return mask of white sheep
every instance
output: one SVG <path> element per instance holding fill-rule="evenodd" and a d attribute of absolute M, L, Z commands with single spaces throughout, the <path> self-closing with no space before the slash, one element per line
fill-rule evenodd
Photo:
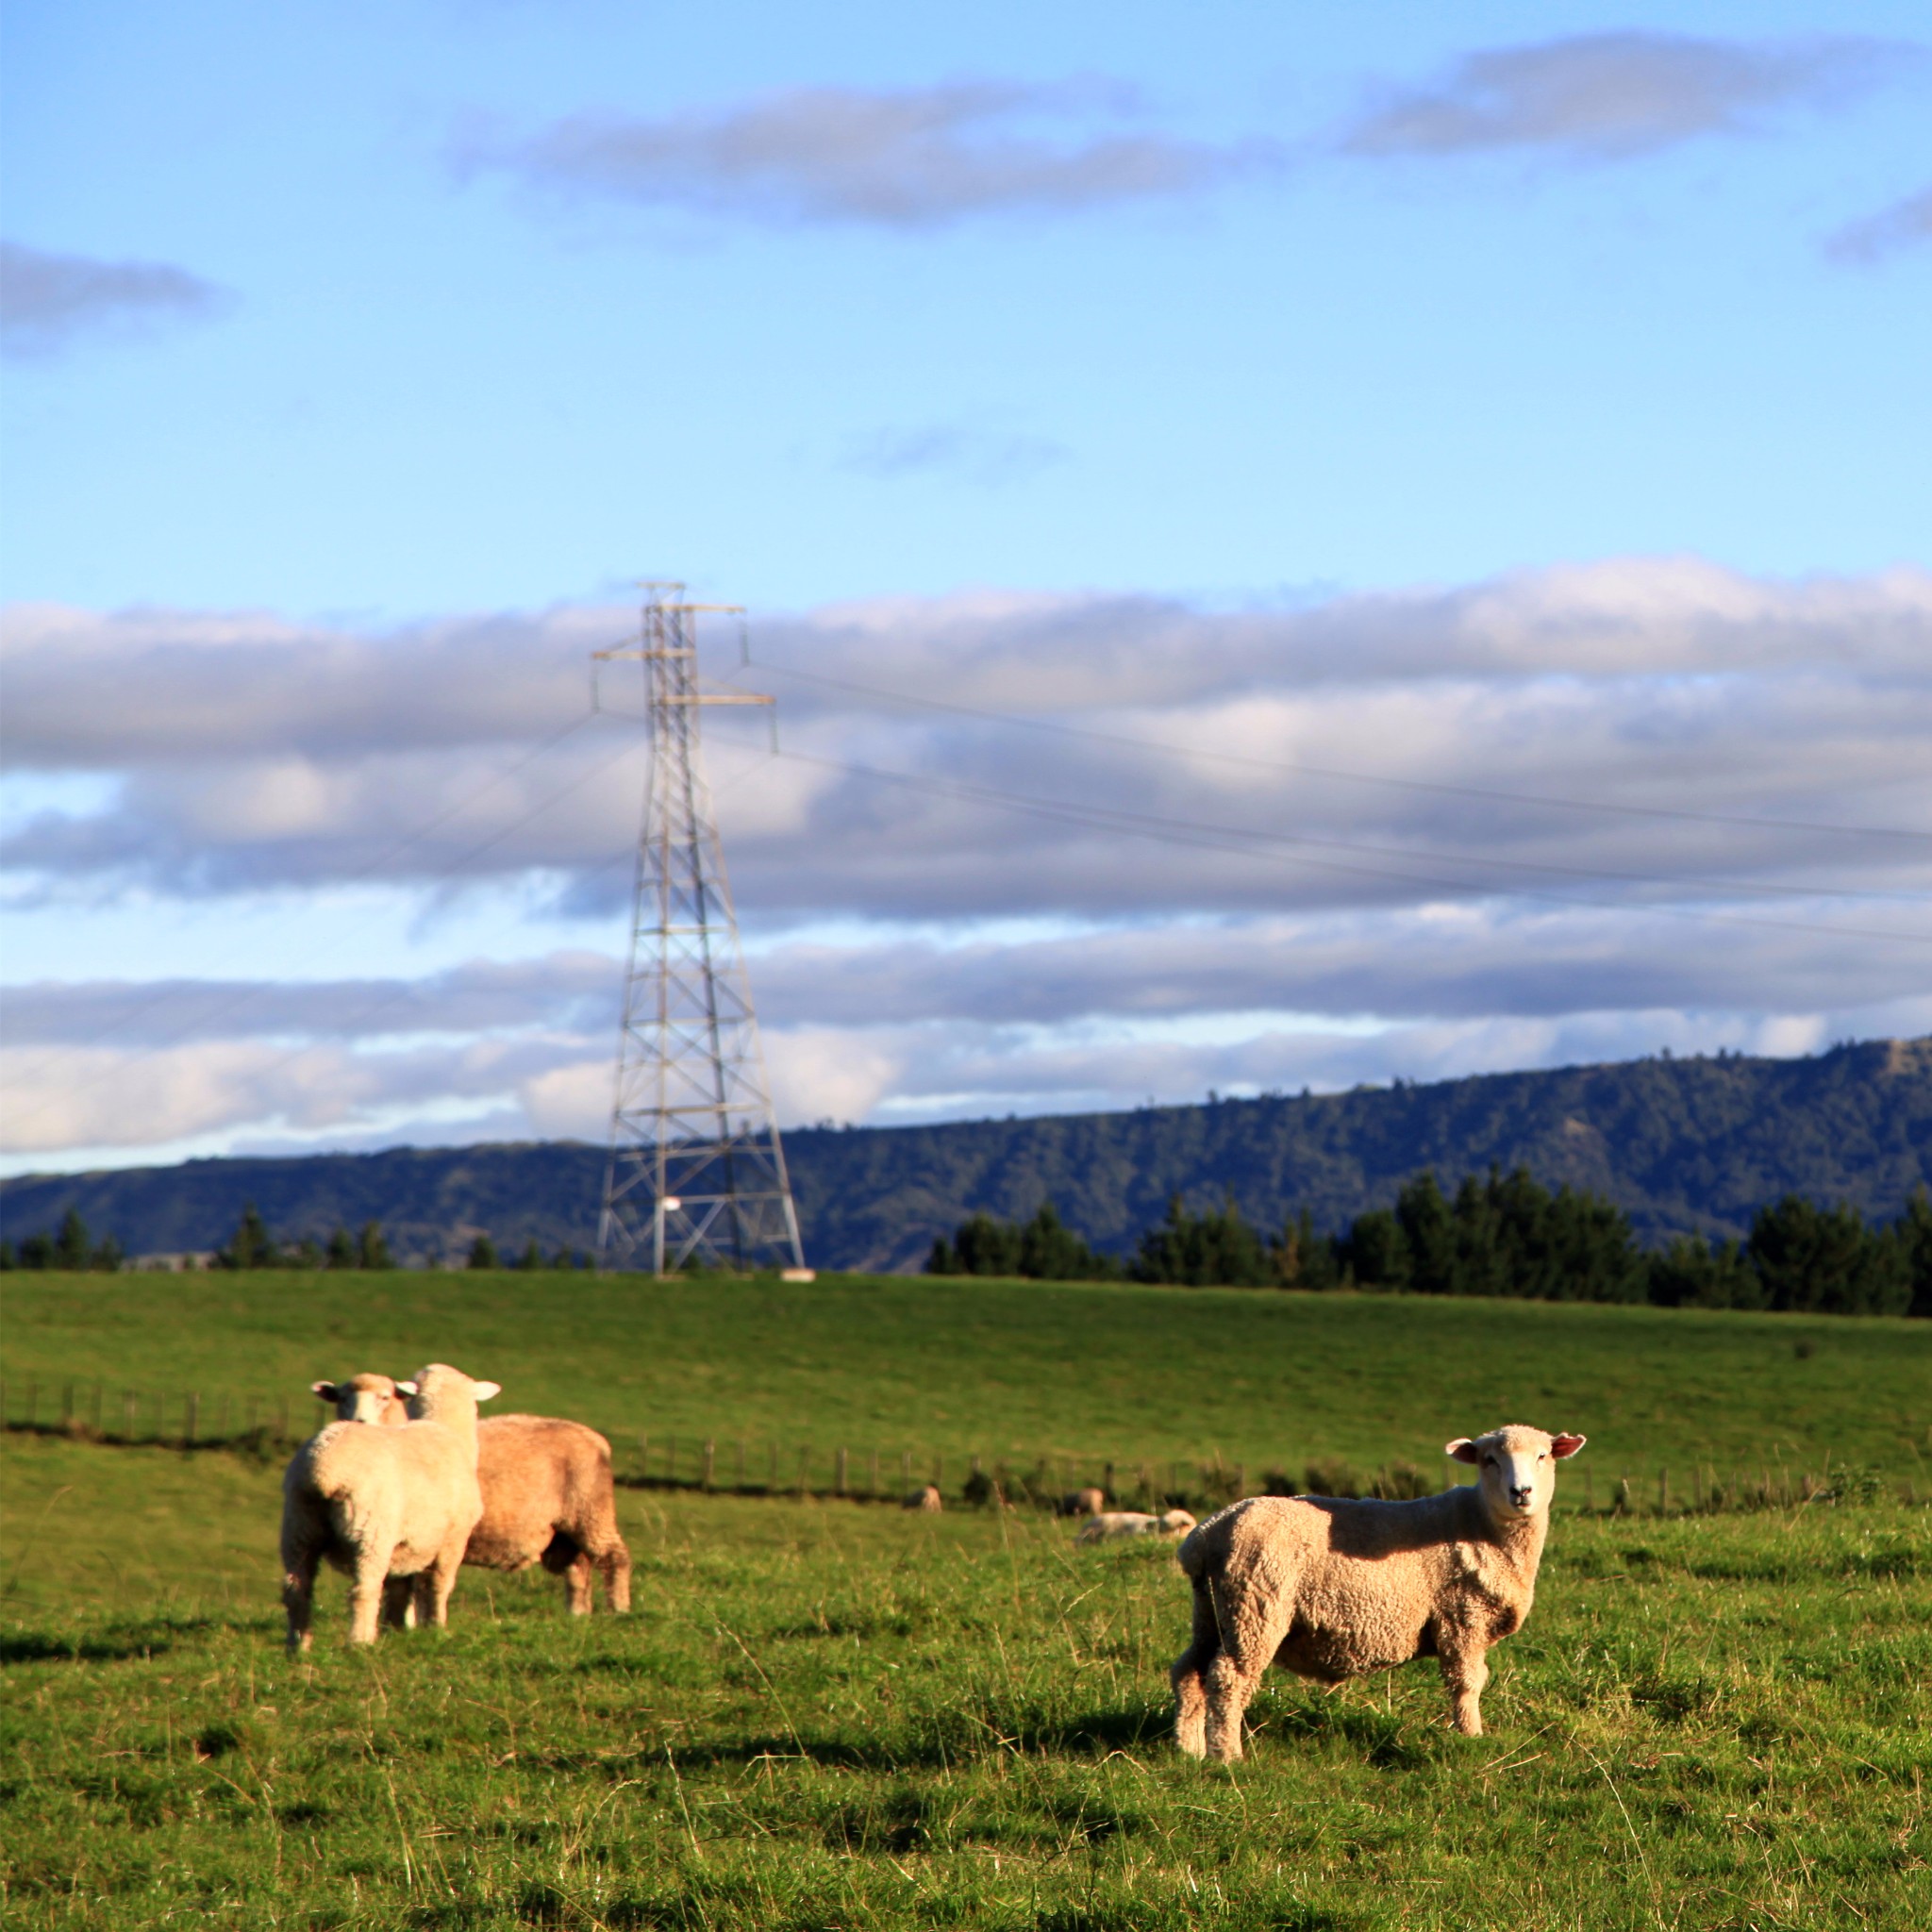
<path fill-rule="evenodd" d="M 389 1428 L 348 1420 L 331 1423 L 296 1452 L 285 1475 L 281 1543 L 289 1648 L 299 1652 L 309 1647 L 314 1576 L 322 1560 L 349 1574 L 350 1642 L 374 1642 L 388 1577 L 413 1578 L 416 1617 L 439 1626 L 445 1623 L 448 1598 L 483 1506 L 477 1479 L 477 1403 L 499 1393 L 499 1384 L 473 1379 L 445 1364 L 432 1364 L 417 1374 L 407 1424 Z"/>
<path fill-rule="evenodd" d="M 941 1512 L 943 1506 L 941 1493 L 937 1484 L 929 1483 L 921 1488 L 908 1492 L 901 1501 L 904 1509 L 927 1513 Z"/>
<path fill-rule="evenodd" d="M 1445 1445 L 1445 1454 L 1479 1468 L 1479 1482 L 1410 1502 L 1258 1496 L 1233 1504 L 1199 1525 L 1183 1541 L 1176 1558 L 1193 1584 L 1192 1641 L 1173 1668 L 1178 1745 L 1186 1753 L 1232 1762 L 1241 1756 L 1242 1716 L 1262 1674 L 1271 1661 L 1326 1685 L 1426 1656 L 1438 1657 L 1458 1730 L 1481 1735 L 1479 1697 L 1488 1676 L 1488 1647 L 1521 1627 L 1530 1610 L 1555 1484 L 1555 1463 L 1583 1448 L 1585 1437 L 1511 1425 Z"/>
<path fill-rule="evenodd" d="M 1107 1499 L 1105 1491 L 1097 1486 L 1089 1486 L 1062 1495 L 1056 1504 L 1056 1514 L 1064 1517 L 1098 1515 L 1106 1510 Z"/>
<path fill-rule="evenodd" d="M 1077 1534 L 1076 1541 L 1094 1542 L 1139 1536 L 1181 1536 L 1195 1527 L 1195 1518 L 1184 1509 L 1174 1508 L 1158 1515 L 1146 1512 L 1129 1511 L 1100 1512 L 1091 1516 Z"/>

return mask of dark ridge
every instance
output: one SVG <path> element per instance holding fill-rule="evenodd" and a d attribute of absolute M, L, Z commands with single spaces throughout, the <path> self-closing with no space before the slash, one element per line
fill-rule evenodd
<path fill-rule="evenodd" d="M 784 1138 L 810 1263 L 823 1268 L 908 1272 L 975 1209 L 1017 1221 L 1050 1197 L 1064 1222 L 1103 1251 L 1125 1254 L 1178 1191 L 1194 1207 L 1218 1206 L 1229 1192 L 1251 1224 L 1271 1230 L 1304 1205 L 1324 1231 L 1393 1199 L 1402 1180 L 1428 1167 L 1450 1188 L 1466 1174 L 1522 1166 L 1545 1184 L 1589 1190 L 1622 1206 L 1647 1245 L 1684 1230 L 1744 1236 L 1754 1211 L 1790 1191 L 1889 1220 L 1932 1174 L 1932 1040 L 1851 1043 L 1809 1058 L 1669 1058 L 1303 1097 L 1269 1096 L 1114 1113 L 898 1127 L 791 1129 Z M 480 1230 L 509 1255 L 534 1238 L 547 1254 L 593 1241 L 606 1155 L 584 1142 L 552 1142 L 275 1158 L 194 1160 L 175 1167 L 25 1176 L 0 1182 L 0 1217 L 10 1239 L 56 1227 L 70 1207 L 132 1254 L 211 1250 L 228 1238 L 247 1202 L 288 1239 L 379 1220 L 399 1260 L 457 1258 Z"/>

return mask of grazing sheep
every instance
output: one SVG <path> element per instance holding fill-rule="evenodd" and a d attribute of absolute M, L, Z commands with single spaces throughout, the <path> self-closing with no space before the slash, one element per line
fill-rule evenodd
<path fill-rule="evenodd" d="M 922 1488 L 907 1493 L 903 1499 L 902 1506 L 905 1509 L 938 1514 L 942 1508 L 942 1496 L 937 1485 L 929 1483 Z"/>
<path fill-rule="evenodd" d="M 409 1420 L 405 1397 L 415 1392 L 414 1383 L 399 1382 L 380 1374 L 363 1373 L 340 1383 L 317 1381 L 310 1385 L 314 1395 L 335 1407 L 338 1419 L 381 1425 L 399 1425 Z"/>
<path fill-rule="evenodd" d="M 1444 1453 L 1480 1469 L 1479 1482 L 1410 1502 L 1257 1496 L 1231 1505 L 1198 1526 L 1183 1541 L 1176 1558 L 1193 1584 L 1193 1641 L 1173 1668 L 1178 1744 L 1189 1755 L 1240 1759 L 1243 1711 L 1270 1661 L 1328 1685 L 1424 1656 L 1438 1657 L 1458 1730 L 1480 1736 L 1479 1696 L 1489 1675 L 1484 1655 L 1491 1644 L 1521 1627 L 1530 1609 L 1555 1486 L 1555 1463 L 1583 1448 L 1586 1438 L 1510 1424 L 1477 1439 L 1451 1441 Z"/>
<path fill-rule="evenodd" d="M 1105 1491 L 1097 1486 L 1089 1486 L 1061 1496 L 1056 1506 L 1056 1513 L 1061 1517 L 1091 1516 L 1106 1511 L 1107 1500 Z"/>
<path fill-rule="evenodd" d="M 1100 1512 L 1091 1516 L 1077 1534 L 1076 1541 L 1091 1542 L 1141 1536 L 1179 1536 L 1194 1528 L 1196 1519 L 1185 1509 L 1172 1509 L 1160 1515 L 1135 1511 Z"/>
<path fill-rule="evenodd" d="M 314 1576 L 321 1560 L 350 1574 L 350 1642 L 374 1642 L 388 1577 L 411 1577 L 418 1619 L 441 1625 L 446 1622 L 447 1602 L 472 1532 L 483 1514 L 477 1476 L 477 1403 L 500 1392 L 494 1382 L 475 1381 L 445 1364 L 432 1364 L 416 1375 L 408 1422 L 393 1428 L 340 1421 L 326 1426 L 296 1452 L 286 1472 L 281 1543 L 289 1648 L 298 1652 L 309 1647 Z"/>
<path fill-rule="evenodd" d="M 523 1415 L 488 1418 L 477 1426 L 478 1475 L 484 1513 L 468 1541 L 464 1564 L 502 1571 L 519 1571 L 540 1561 L 550 1574 L 563 1575 L 569 1613 L 587 1616 L 592 1608 L 592 1574 L 602 1577 L 609 1608 L 620 1613 L 629 1610 L 631 1557 L 617 1527 L 609 1441 L 594 1430 L 568 1420 Z"/>

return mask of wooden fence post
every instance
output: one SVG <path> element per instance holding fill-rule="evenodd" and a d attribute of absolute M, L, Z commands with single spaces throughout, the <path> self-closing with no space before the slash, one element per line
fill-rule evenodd
<path fill-rule="evenodd" d="M 902 1487 L 909 1491 L 912 1476 L 912 1452 L 907 1450 L 902 1452 L 901 1462 L 901 1475 Z"/>
<path fill-rule="evenodd" d="M 838 1449 L 836 1458 L 835 1493 L 842 1497 L 847 1493 L 848 1451 L 842 1446 Z"/>
<path fill-rule="evenodd" d="M 131 1389 L 124 1389 L 123 1399 L 123 1437 L 126 1442 L 131 1443 L 135 1441 L 137 1423 L 137 1392 Z"/>
<path fill-rule="evenodd" d="M 701 1487 L 706 1493 L 710 1493 L 713 1485 L 714 1443 L 710 1439 L 706 1439 L 703 1448 L 703 1465 Z"/>
<path fill-rule="evenodd" d="M 1110 1505 L 1114 1497 L 1116 1485 L 1116 1474 L 1115 1464 L 1111 1459 L 1104 1463 L 1102 1489 L 1106 1499 Z"/>
<path fill-rule="evenodd" d="M 28 1386 L 26 1414 L 26 1426 L 30 1429 L 36 1426 L 39 1393 L 38 1379 L 29 1379 Z"/>
<path fill-rule="evenodd" d="M 191 1391 L 186 1398 L 182 1439 L 184 1446 L 192 1446 L 195 1440 L 198 1422 L 200 1398 L 198 1391 Z"/>

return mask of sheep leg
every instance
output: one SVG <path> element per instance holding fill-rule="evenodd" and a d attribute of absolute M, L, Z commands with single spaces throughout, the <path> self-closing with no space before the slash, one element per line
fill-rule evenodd
<path fill-rule="evenodd" d="M 1207 1694 L 1203 1674 L 1219 1651 L 1220 1636 L 1206 1581 L 1196 1578 L 1193 1583 L 1193 1624 L 1191 1643 L 1169 1673 L 1175 1696 L 1175 1733 L 1178 1748 L 1186 1755 L 1198 1757 L 1206 1756 Z"/>
<path fill-rule="evenodd" d="M 1442 1675 L 1452 1700 L 1453 1721 L 1457 1731 L 1470 1736 L 1484 1735 L 1478 1700 L 1490 1677 L 1483 1646 L 1474 1642 L 1443 1646 L 1441 1657 Z"/>
<path fill-rule="evenodd" d="M 595 1565 L 603 1579 L 608 1610 L 626 1614 L 630 1608 L 630 1586 L 631 1559 L 626 1547 L 621 1540 L 613 1539 L 613 1543 L 596 1556 Z"/>
<path fill-rule="evenodd" d="M 320 1555 L 314 1550 L 301 1550 L 285 1556 L 285 1572 L 282 1597 L 288 1619 L 287 1647 L 291 1654 L 305 1653 L 311 1647 L 313 1587 Z"/>
<path fill-rule="evenodd" d="M 1218 1629 L 1220 1649 L 1205 1670 L 1206 1704 L 1205 1743 L 1208 1757 L 1221 1762 L 1236 1762 L 1242 1757 L 1242 1720 L 1247 1707 L 1291 1619 L 1291 1605 L 1241 1602 L 1219 1578 L 1210 1585 L 1211 1612 Z"/>
<path fill-rule="evenodd" d="M 385 1600 L 389 1567 L 393 1545 L 366 1546 L 357 1551 L 349 1590 L 350 1644 L 375 1644 L 378 1632 L 378 1623 Z"/>
<path fill-rule="evenodd" d="M 433 1565 L 417 1579 L 416 1604 L 419 1622 L 440 1628 L 446 1625 L 448 1602 L 456 1582 L 467 1543 L 465 1537 L 440 1552 Z"/>
<path fill-rule="evenodd" d="M 589 1616 L 592 1609 L 592 1583 L 594 1573 L 592 1561 L 589 1554 L 580 1550 L 563 1573 L 567 1608 L 571 1616 Z"/>

